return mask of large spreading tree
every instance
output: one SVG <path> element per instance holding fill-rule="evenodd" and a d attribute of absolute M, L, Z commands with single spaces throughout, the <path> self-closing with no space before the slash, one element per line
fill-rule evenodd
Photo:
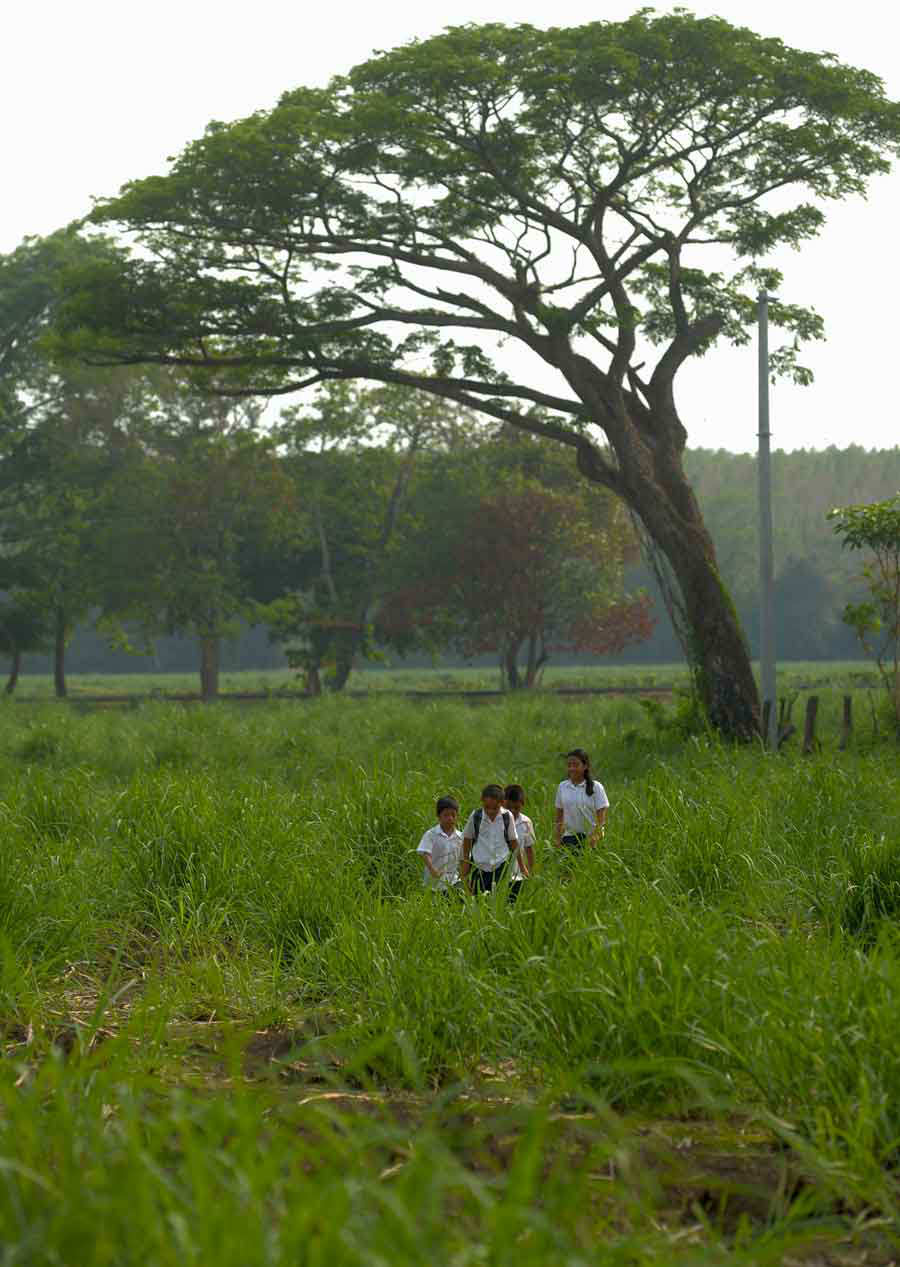
<path fill-rule="evenodd" d="M 720 577 L 712 542 L 681 464 L 687 435 L 674 390 L 680 367 L 722 338 L 739 344 L 750 338 L 756 290 L 781 284 L 765 257 L 784 244 L 799 247 L 824 224 L 823 203 L 860 193 L 900 144 L 900 112 L 874 75 L 718 20 L 642 12 L 626 21 L 547 30 L 491 24 L 464 27 L 378 55 L 324 88 L 289 91 L 275 108 L 231 125 L 215 123 L 175 161 L 168 175 L 140 180 L 97 209 L 94 220 L 134 234 L 139 245 L 126 268 L 101 262 L 71 271 L 65 321 L 68 350 L 111 361 L 157 361 L 229 373 L 229 390 L 274 395 L 335 379 L 365 379 L 420 388 L 572 447 L 581 471 L 628 502 L 678 585 L 706 710 L 723 732 L 746 736 L 758 727 L 758 699 L 744 637 Z M 818 316 L 799 306 L 777 301 L 770 315 L 789 337 L 773 366 L 804 375 L 795 358 L 795 340 L 822 334 Z"/>

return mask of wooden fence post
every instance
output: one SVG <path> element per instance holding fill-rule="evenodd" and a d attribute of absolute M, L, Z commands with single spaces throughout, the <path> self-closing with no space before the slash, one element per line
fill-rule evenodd
<path fill-rule="evenodd" d="M 781 697 L 779 710 L 778 743 L 779 748 L 794 734 L 796 729 L 791 720 L 792 710 L 797 695 L 792 695 L 788 698 Z"/>
<path fill-rule="evenodd" d="M 807 701 L 804 730 L 803 753 L 807 755 L 812 753 L 816 745 L 815 730 L 818 706 L 818 696 L 814 695 L 809 697 Z"/>
<path fill-rule="evenodd" d="M 769 730 L 769 722 L 772 705 L 772 701 L 768 698 L 763 701 L 762 707 L 761 726 L 761 731 L 763 746 L 765 747 Z"/>
<path fill-rule="evenodd" d="M 849 746 L 852 729 L 852 697 L 846 694 L 843 699 L 843 715 L 842 730 L 839 745 L 839 750 L 844 751 Z"/>

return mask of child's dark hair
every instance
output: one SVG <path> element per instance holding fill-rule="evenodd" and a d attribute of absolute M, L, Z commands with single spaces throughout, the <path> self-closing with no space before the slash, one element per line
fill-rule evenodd
<path fill-rule="evenodd" d="M 457 800 L 451 796 L 441 796 L 436 803 L 436 813 L 438 817 L 444 809 L 450 809 L 459 811 L 459 804 Z"/>
<path fill-rule="evenodd" d="M 503 788 L 498 783 L 492 783 L 485 786 L 482 790 L 481 797 L 490 797 L 498 800 L 502 800 L 504 795 Z"/>
<path fill-rule="evenodd" d="M 579 747 L 566 753 L 566 757 L 575 757 L 582 762 L 585 768 L 585 779 L 586 791 L 589 797 L 593 795 L 594 785 L 590 770 L 590 758 L 587 752 Z"/>
<path fill-rule="evenodd" d="M 525 801 L 525 793 L 523 787 L 518 784 L 508 784 L 504 790 L 504 799 L 518 803 Z"/>

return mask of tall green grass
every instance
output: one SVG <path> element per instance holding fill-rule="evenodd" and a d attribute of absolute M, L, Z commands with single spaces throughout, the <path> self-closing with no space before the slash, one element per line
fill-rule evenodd
<path fill-rule="evenodd" d="M 641 1156 L 633 1123 L 690 1115 L 721 1124 L 756 1121 L 806 1178 L 794 1188 L 775 1186 L 740 1234 L 720 1206 L 700 1209 L 702 1261 L 769 1261 L 841 1210 L 844 1231 L 867 1210 L 893 1221 L 900 1126 L 900 858 L 897 747 L 773 756 L 655 729 L 637 702 L 537 697 L 490 703 L 326 700 L 241 711 L 151 705 L 118 715 L 6 710 L 0 716 L 0 1013 L 8 1057 L 0 1066 L 0 1228 L 8 1262 L 415 1262 L 641 1262 L 691 1254 L 691 1239 L 672 1239 L 671 1194 L 655 1161 L 637 1181 L 617 1156 Z M 440 794 L 453 791 L 469 809 L 486 780 L 523 782 L 538 831 L 538 871 L 514 908 L 492 898 L 453 903 L 423 892 L 414 848 Z M 604 846 L 569 865 L 548 847 L 561 752 L 585 745 L 613 803 Z M 280 1034 L 280 1054 L 247 1081 L 246 1052 Z M 323 1091 L 368 1097 L 359 1111 L 311 1100 Z M 484 1128 L 472 1107 L 483 1096 L 506 1108 Z"/>

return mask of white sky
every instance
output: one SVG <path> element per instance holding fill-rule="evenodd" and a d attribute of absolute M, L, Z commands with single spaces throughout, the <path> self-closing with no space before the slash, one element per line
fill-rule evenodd
<path fill-rule="evenodd" d="M 164 170 L 166 158 L 200 133 L 211 119 L 229 120 L 272 105 L 283 90 L 302 84 L 321 84 L 372 53 L 459 23 L 492 21 L 563 25 L 626 17 L 641 5 L 620 0 L 445 0 L 438 5 L 397 0 L 342 0 L 330 5 L 241 0 L 158 0 L 151 6 L 120 0 L 81 0 L 81 4 L 33 0 L 27 5 L 6 6 L 0 27 L 5 52 L 0 94 L 6 191 L 0 203 L 0 252 L 12 249 L 26 234 L 45 234 L 86 211 L 93 195 L 110 195 L 128 180 Z M 772 396 L 773 443 L 782 449 L 898 445 L 898 411 L 888 372 L 897 360 L 898 214 L 900 171 L 873 183 L 868 200 L 834 205 L 820 240 L 777 261 L 786 274 L 782 298 L 815 306 L 826 319 L 827 343 L 811 348 L 805 358 L 817 374 L 811 388 L 777 385 Z M 698 16 L 714 13 L 801 48 L 825 50 L 881 76 L 891 97 L 900 97 L 897 6 L 889 0 L 858 0 L 851 5 L 811 0 L 719 0 L 713 3 L 683 1 Z M 680 377 L 679 406 L 693 445 L 744 451 L 756 448 L 756 364 L 754 351 L 721 348 L 686 368 Z"/>

